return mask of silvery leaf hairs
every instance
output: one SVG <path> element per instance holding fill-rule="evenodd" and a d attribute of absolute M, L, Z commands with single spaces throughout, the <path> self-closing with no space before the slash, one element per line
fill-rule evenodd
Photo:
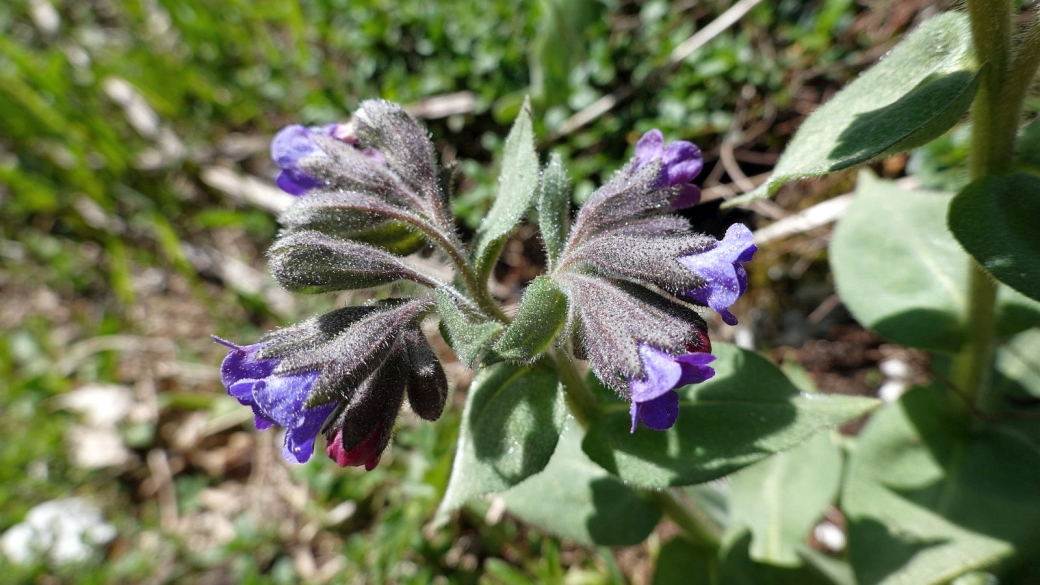
<path fill-rule="evenodd" d="M 744 291 L 748 281 L 742 264 L 756 252 L 748 228 L 733 225 L 722 240 L 694 232 L 686 220 L 672 212 L 698 203 L 700 191 L 692 182 L 703 166 L 700 150 L 688 141 L 665 144 L 660 131 L 650 131 L 637 142 L 635 157 L 589 198 L 570 226 L 569 181 L 560 158 L 554 154 L 542 169 L 535 151 L 529 107 L 526 103 L 506 142 L 498 197 L 468 248 L 457 234 L 430 139 L 422 126 L 398 105 L 384 101 L 364 101 L 349 123 L 320 127 L 288 126 L 274 137 L 270 154 L 280 169 L 275 183 L 298 199 L 278 218 L 284 229 L 269 251 L 271 272 L 283 287 L 297 293 L 320 293 L 371 288 L 406 281 L 413 296 L 340 309 L 270 333 L 254 344 L 242 346 L 217 338 L 230 349 L 220 371 L 229 394 L 252 408 L 257 428 L 285 427 L 284 458 L 297 464 L 309 460 L 319 433 L 324 435 L 327 454 L 338 464 L 374 468 L 387 446 L 405 397 L 412 411 L 425 420 L 437 420 L 445 407 L 449 386 L 443 369 L 421 328 L 424 319 L 437 315 L 441 332 L 464 365 L 478 369 L 494 363 L 545 364 L 544 354 L 573 361 L 584 358 L 603 383 L 631 403 L 631 432 L 641 423 L 651 429 L 670 429 L 679 413 L 676 388 L 711 378 L 711 346 L 698 307 L 711 307 L 729 324 L 737 322 L 728 309 Z M 507 317 L 486 286 L 507 237 L 533 206 L 538 210 L 549 270 L 529 284 L 515 315 Z M 443 282 L 406 262 L 405 256 L 430 246 L 446 257 L 456 271 L 453 282 Z"/>

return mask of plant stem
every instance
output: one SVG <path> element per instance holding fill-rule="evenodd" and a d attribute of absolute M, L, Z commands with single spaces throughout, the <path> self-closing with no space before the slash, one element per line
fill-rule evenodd
<path fill-rule="evenodd" d="M 661 507 L 664 513 L 683 530 L 685 536 L 694 543 L 714 549 L 718 549 L 720 545 L 720 535 L 717 530 L 710 525 L 697 508 L 692 508 L 685 503 L 671 490 L 645 490 Z"/>
<path fill-rule="evenodd" d="M 589 388 L 575 365 L 574 360 L 567 352 L 558 350 L 551 354 L 556 363 L 559 376 L 564 388 L 569 408 L 572 414 L 581 426 L 586 429 L 597 416 L 599 412 L 598 401 Z"/>
<path fill-rule="evenodd" d="M 673 521 L 684 533 L 686 537 L 695 543 L 717 549 L 720 545 L 720 538 L 717 531 L 699 510 L 686 504 L 671 489 L 644 489 L 639 490 L 653 499 L 661 506 L 663 513 Z M 558 350 L 551 354 L 557 365 L 557 369 L 566 394 L 568 405 L 572 414 L 580 425 L 587 430 L 592 422 L 599 416 L 599 406 L 596 398 L 575 365 L 574 360 L 567 352 Z"/>
<path fill-rule="evenodd" d="M 972 147 L 969 162 L 971 180 L 1008 171 L 1011 166 L 1019 115 L 1025 91 L 1015 89 L 1018 84 L 1028 85 L 1028 81 L 1016 80 L 1010 74 L 1029 67 L 1035 70 L 1038 56 L 1025 53 L 1013 57 L 1011 47 L 1012 4 L 1007 0 L 966 0 L 976 53 L 982 67 L 979 90 L 972 107 Z M 994 329 L 997 283 L 974 259 L 970 257 L 968 298 L 964 323 L 964 344 L 954 361 L 951 376 L 955 385 L 973 400 L 981 412 L 991 412 L 998 402 L 988 381 L 995 347 Z M 1034 30 L 1023 44 L 1023 51 L 1035 52 L 1040 44 Z"/>
<path fill-rule="evenodd" d="M 503 323 L 507 324 L 511 322 L 491 296 L 487 289 L 486 284 L 481 282 L 458 244 L 438 229 L 423 222 L 411 222 L 417 227 L 437 242 L 439 246 L 449 257 L 457 272 L 461 277 L 465 286 L 479 307 L 489 315 Z"/>

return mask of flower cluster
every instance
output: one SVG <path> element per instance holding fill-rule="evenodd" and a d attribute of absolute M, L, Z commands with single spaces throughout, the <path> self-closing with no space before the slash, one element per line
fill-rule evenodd
<path fill-rule="evenodd" d="M 573 331 L 579 340 L 578 349 L 605 383 L 630 401 L 633 433 L 640 422 L 651 429 L 670 429 L 680 413 L 678 387 L 705 381 L 713 375 L 711 347 L 698 306 L 711 307 L 729 324 L 737 322 L 728 309 L 748 287 L 744 266 L 756 250 L 745 226 L 731 226 L 722 241 L 693 231 L 686 220 L 672 212 L 699 202 L 700 191 L 693 181 L 704 166 L 699 148 L 685 141 L 666 143 L 658 130 L 649 131 L 637 144 L 634 158 L 586 201 L 564 243 L 564 227 L 558 228 L 550 274 L 538 280 L 535 315 L 510 323 L 480 284 L 488 266 L 476 268 L 465 259 L 473 256 L 458 238 L 435 161 L 433 146 L 423 128 L 400 107 L 384 101 L 365 101 L 349 123 L 320 127 L 288 126 L 275 136 L 270 153 L 280 170 L 275 183 L 297 199 L 279 219 L 283 229 L 269 253 L 271 271 L 282 286 L 294 292 L 317 293 L 369 288 L 403 282 L 398 291 L 406 296 L 360 307 L 345 307 L 271 333 L 251 346 L 216 340 L 230 349 L 220 371 L 229 394 L 253 410 L 256 428 L 285 427 L 284 458 L 297 464 L 309 460 L 319 433 L 325 434 L 327 455 L 338 464 L 374 468 L 386 448 L 405 397 L 414 413 L 427 420 L 438 419 L 446 403 L 447 383 L 443 369 L 419 326 L 423 318 L 447 299 L 468 328 L 450 342 L 485 344 L 457 348 L 462 356 L 535 360 L 557 335 L 560 343 Z M 452 261 L 467 292 L 462 292 L 402 258 L 427 246 L 436 246 Z M 541 312 L 558 306 L 553 323 Z M 531 329 L 503 334 L 504 325 Z M 438 291 L 437 304 L 422 288 Z"/>
<path fill-rule="evenodd" d="M 328 455 L 339 464 L 374 468 L 389 441 L 397 415 L 406 394 L 412 410 L 424 419 L 436 420 L 442 412 L 447 394 L 447 383 L 443 370 L 416 321 L 431 306 L 429 301 L 415 300 L 391 306 L 347 307 L 274 332 L 255 344 L 243 347 L 217 338 L 218 342 L 231 348 L 221 367 L 223 381 L 230 395 L 253 409 L 256 427 L 262 430 L 276 424 L 286 428 L 283 455 L 289 462 L 302 463 L 310 459 L 317 434 L 323 430 L 328 440 Z"/>
<path fill-rule="evenodd" d="M 581 345 L 599 379 L 631 402 L 632 432 L 641 420 L 649 428 L 661 430 L 672 427 L 679 415 L 678 387 L 701 382 L 713 376 L 711 348 L 703 318 L 682 299 L 714 309 L 729 325 L 737 322 L 728 309 L 747 288 L 747 275 L 741 263 L 749 261 L 756 250 L 750 230 L 739 224 L 731 226 L 722 241 L 692 231 L 688 221 L 669 212 L 697 203 L 701 192 L 692 182 L 703 166 L 700 150 L 690 142 L 677 141 L 665 146 L 661 132 L 652 129 L 637 144 L 635 157 L 601 188 L 594 192 L 578 215 L 553 276 L 567 295 Z"/>
<path fill-rule="evenodd" d="M 283 287 L 296 292 L 315 293 L 367 288 L 405 280 L 434 289 L 444 284 L 404 263 L 400 257 L 425 246 L 430 231 L 449 241 L 452 237 L 437 176 L 431 142 L 420 125 L 397 105 L 379 101 L 364 102 L 350 123 L 319 127 L 289 126 L 276 135 L 271 146 L 272 157 L 281 170 L 274 182 L 298 199 L 279 219 L 284 229 L 269 253 L 272 273 Z M 318 433 L 326 435 L 327 454 L 340 465 L 374 467 L 389 442 L 397 416 L 406 396 L 412 411 L 428 421 L 439 418 L 447 396 L 447 382 L 442 367 L 418 325 L 433 306 L 432 300 L 421 298 L 391 300 L 377 306 L 347 307 L 271 333 L 253 345 L 242 346 L 216 339 L 230 349 L 222 366 L 222 379 L 230 395 L 253 409 L 257 429 L 278 425 L 286 429 L 283 454 L 289 462 L 302 463 L 310 459 Z"/>

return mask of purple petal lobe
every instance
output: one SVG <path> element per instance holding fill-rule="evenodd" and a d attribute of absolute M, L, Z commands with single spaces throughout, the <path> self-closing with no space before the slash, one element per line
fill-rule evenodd
<path fill-rule="evenodd" d="M 667 185 L 673 186 L 691 182 L 701 172 L 703 165 L 703 160 L 700 149 L 692 143 L 685 141 L 677 141 L 670 144 L 664 152 L 662 161 L 667 175 Z"/>
<path fill-rule="evenodd" d="M 671 428 L 678 418 L 680 398 L 677 392 L 670 391 L 650 401 L 641 403 L 639 410 L 639 417 L 643 424 L 649 428 L 662 431 Z"/>
<path fill-rule="evenodd" d="M 639 349 L 644 371 L 644 380 L 630 379 L 629 386 L 633 401 L 643 403 L 654 399 L 673 389 L 678 382 L 682 374 L 681 366 L 675 362 L 671 356 L 664 352 L 646 345 L 640 345 Z"/>
<path fill-rule="evenodd" d="M 661 131 L 657 129 L 652 129 L 644 134 L 636 144 L 635 153 L 638 168 L 662 156 L 663 150 L 663 135 Z"/>
<path fill-rule="evenodd" d="M 724 238 L 714 247 L 700 253 L 680 258 L 680 263 L 701 277 L 706 283 L 700 287 L 687 292 L 688 296 L 718 312 L 727 324 L 735 325 L 738 321 L 728 310 L 747 288 L 747 272 L 740 263 L 749 261 L 758 249 L 753 243 L 753 235 L 747 227 L 741 224 L 734 224 L 728 229 Z"/>
<path fill-rule="evenodd" d="M 299 196 L 304 194 L 311 189 L 321 186 L 322 182 L 309 176 L 301 171 L 294 169 L 287 169 L 280 172 L 275 180 L 276 185 L 284 191 L 292 195 Z"/>
<path fill-rule="evenodd" d="M 320 148 L 315 144 L 312 131 L 301 125 L 290 125 L 278 132 L 272 141 L 271 148 L 271 157 L 278 166 L 284 169 L 295 168 L 298 161 L 302 158 L 322 152 Z"/>

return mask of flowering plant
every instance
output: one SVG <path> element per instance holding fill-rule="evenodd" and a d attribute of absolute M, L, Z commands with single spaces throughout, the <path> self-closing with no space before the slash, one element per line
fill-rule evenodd
<path fill-rule="evenodd" d="M 448 401 L 449 381 L 422 325 L 435 322 L 460 362 L 477 372 L 466 397 L 454 466 L 436 520 L 442 523 L 472 498 L 495 492 L 515 515 L 587 544 L 623 545 L 642 542 L 665 514 L 684 531 L 661 550 L 659 562 L 692 562 L 708 583 L 740 576 L 749 582 L 771 582 L 785 570 L 795 582 L 848 582 L 854 572 L 860 582 L 941 582 L 1008 558 L 1038 537 L 1037 479 L 1023 473 L 1040 463 L 1036 428 L 1006 396 L 1019 380 L 996 344 L 998 334 L 1035 350 L 1035 336 L 1010 337 L 1040 323 L 1036 226 L 1038 182 L 1025 155 L 1015 158 L 1015 116 L 1040 58 L 1040 25 L 1033 23 L 1020 47 L 1010 48 L 1010 9 L 988 10 L 989 3 L 968 0 L 969 12 L 939 15 L 912 32 L 889 56 L 807 119 L 764 186 L 734 205 L 767 196 L 792 179 L 824 174 L 924 144 L 951 128 L 973 103 L 973 181 L 955 196 L 907 192 L 864 174 L 856 201 L 838 226 L 830 249 L 836 284 L 855 317 L 895 341 L 952 355 L 931 386 L 913 389 L 877 412 L 845 458 L 828 430 L 880 408 L 877 399 L 804 393 L 773 364 L 749 350 L 709 340 L 708 319 L 738 325 L 733 307 L 749 285 L 746 265 L 758 250 L 749 227 L 734 223 L 720 239 L 700 232 L 678 211 L 698 203 L 702 155 L 696 145 L 649 131 L 635 144 L 634 156 L 572 213 L 569 179 L 561 157 L 552 153 L 543 165 L 536 152 L 530 107 L 525 103 L 504 145 L 497 199 L 470 243 L 464 243 L 455 227 L 433 145 L 421 125 L 394 103 L 366 100 L 348 123 L 316 128 L 289 126 L 271 144 L 280 187 L 298 198 L 279 220 L 284 229 L 270 251 L 271 272 L 284 288 L 305 294 L 396 285 L 392 298 L 366 306 L 345 307 L 272 333 L 250 345 L 230 344 L 221 372 L 229 393 L 254 411 L 257 428 L 285 427 L 284 456 L 292 463 L 306 462 L 324 433 L 327 454 L 338 465 L 377 466 L 403 404 L 425 420 L 437 420 Z M 546 273 L 529 282 L 515 311 L 505 311 L 487 285 L 508 236 L 535 209 L 547 260 Z M 840 491 L 848 528 L 850 565 L 805 546 L 804 536 Z M 715 521 L 703 510 L 712 488 L 690 488 L 731 474 L 728 519 Z M 406 258 L 419 250 L 433 251 L 450 261 L 455 276 L 446 282 Z M 955 283 L 968 293 L 936 304 L 931 282 Z M 984 496 L 992 509 L 978 514 L 953 505 Z M 997 453 L 1014 453 L 1021 467 L 993 469 Z M 759 501 L 764 489 L 786 507 Z M 1028 519 L 1028 528 L 1011 527 L 1012 518 Z"/>

